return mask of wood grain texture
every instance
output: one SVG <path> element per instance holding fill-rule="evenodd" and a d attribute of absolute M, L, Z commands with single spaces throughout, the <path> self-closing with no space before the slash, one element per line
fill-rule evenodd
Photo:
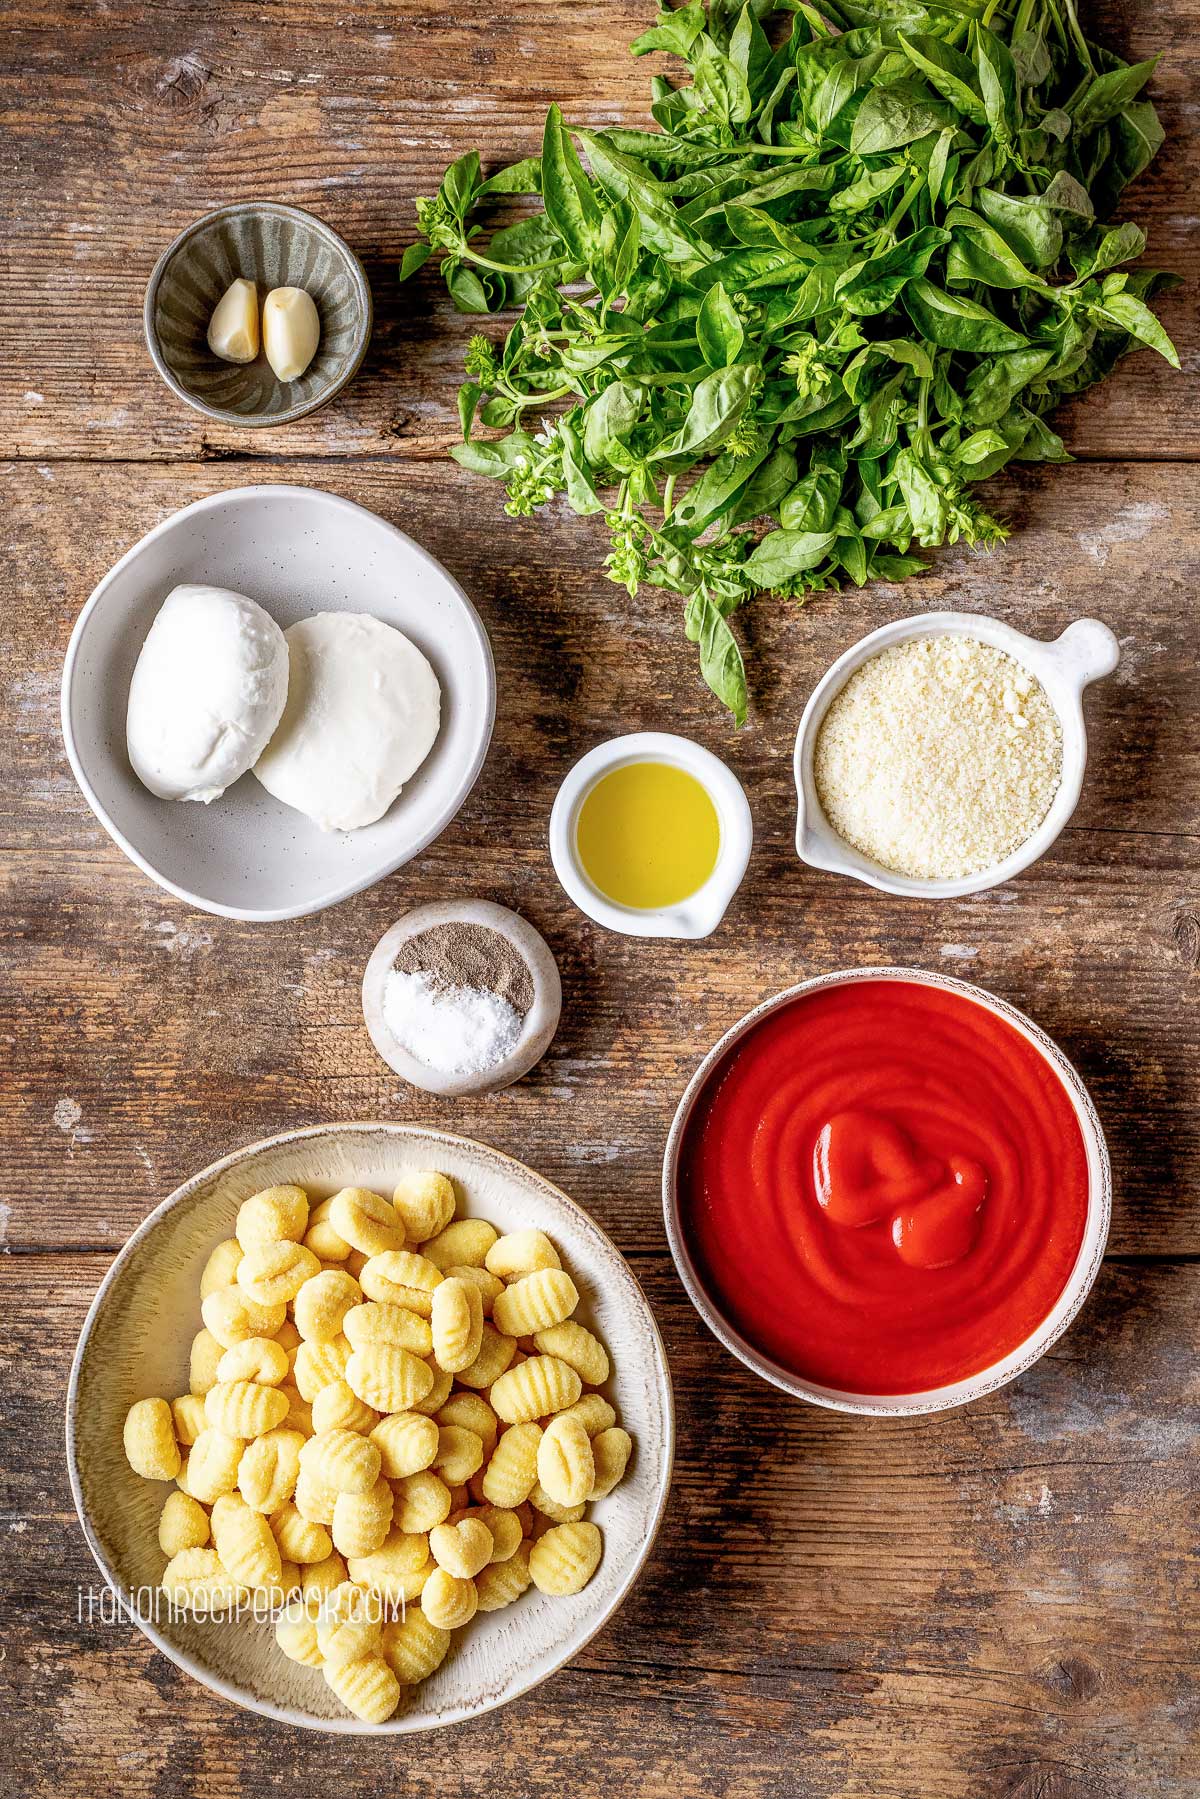
<path fill-rule="evenodd" d="M 5 24 L 0 60 L 0 1034 L 0 1307 L 6 1327 L 0 1387 L 0 1703 L 15 1728 L 0 1767 L 0 1796 L 217 1799 L 291 1786 L 322 1799 L 350 1791 L 690 1799 L 1194 1799 L 1200 1770 L 1198 1502 L 1200 762 L 1196 655 L 1200 337 L 1188 288 L 1165 301 L 1185 373 L 1140 354 L 1062 418 L 1081 467 L 1023 470 L 993 492 L 1015 532 L 992 558 L 951 551 L 921 582 L 790 607 L 764 599 L 742 616 L 756 706 L 748 730 L 732 734 L 702 689 L 671 598 L 628 600 L 600 576 L 596 526 L 567 514 L 507 521 L 495 490 L 444 459 L 467 322 L 446 307 L 431 273 L 401 291 L 394 265 L 446 160 L 476 142 L 494 162 L 535 149 L 550 98 L 578 122 L 643 122 L 650 67 L 625 55 L 651 0 L 433 7 L 365 0 L 336 15 L 316 0 L 34 2 Z M 74 1341 L 107 1260 L 155 1201 L 212 1158 L 290 1124 L 373 1117 L 424 1119 L 519 1154 L 585 1204 L 629 1255 L 664 1328 L 681 1413 L 675 1495 L 647 1576 L 612 1626 L 566 1671 L 516 1706 L 404 1752 L 316 1740 L 223 1707 L 157 1656 L 131 1627 L 78 1616 L 76 1592 L 97 1579 L 73 1516 L 60 1443 L 62 1404 Z M 1111 1257 L 1070 1334 L 1018 1384 L 965 1411 L 929 1421 L 850 1421 L 797 1405 L 761 1385 L 711 1341 L 686 1301 L 665 1251 L 658 1196 L 661 1144 L 683 1082 L 714 1038 L 758 998 L 809 973 L 886 960 L 950 969 L 1028 1009 L 1072 1054 L 1100 1106 L 1117 1174 Z M 298 924 L 250 927 L 192 912 L 142 879 L 101 832 L 71 780 L 58 729 L 58 677 L 71 624 L 95 581 L 150 526 L 203 493 L 269 479 L 330 487 L 400 523 L 446 562 L 482 609 L 501 683 L 496 739 L 481 781 L 450 830 L 419 860 L 356 900 Z M 1080 812 L 1050 855 L 1009 887 L 946 905 L 899 903 L 796 863 L 790 748 L 803 700 L 835 654 L 886 618 L 938 605 L 987 610 L 1047 637 L 1084 612 L 1108 619 L 1123 641 L 1122 669 L 1087 699 L 1092 759 Z M 141 293 L 159 247 L 203 209 L 258 194 L 311 206 L 364 254 L 376 293 L 377 330 L 364 370 L 334 407 L 288 430 L 237 434 L 184 410 L 157 381 L 140 340 Z M 719 933 L 700 945 L 609 938 L 576 913 L 555 885 L 544 838 L 551 798 L 569 763 L 604 735 L 641 726 L 684 730 L 728 758 L 749 791 L 758 836 L 748 878 Z M 547 935 L 565 977 L 563 1028 L 540 1069 L 506 1094 L 449 1105 L 405 1089 L 374 1055 L 361 1018 L 358 983 L 372 944 L 406 906 L 467 891 L 515 905 Z M 1089 29 L 1133 57 L 1165 52 L 1153 84 L 1169 143 L 1128 199 L 1157 261 L 1196 280 L 1200 17 L 1194 0 L 1087 7 Z"/>

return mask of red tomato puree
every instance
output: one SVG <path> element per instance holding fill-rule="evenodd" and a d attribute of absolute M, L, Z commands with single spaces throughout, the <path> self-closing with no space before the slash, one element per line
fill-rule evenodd
<path fill-rule="evenodd" d="M 1088 1178 L 1083 1137 L 1065 1087 L 1036 1047 L 1005 1019 L 961 995 L 902 979 L 845 983 L 801 997 L 763 1019 L 729 1052 L 701 1091 L 686 1127 L 679 1160 L 682 1220 L 700 1278 L 717 1307 L 757 1349 L 804 1379 L 862 1395 L 919 1392 L 973 1376 L 1015 1350 L 1051 1312 L 1076 1262 L 1087 1220 Z"/>

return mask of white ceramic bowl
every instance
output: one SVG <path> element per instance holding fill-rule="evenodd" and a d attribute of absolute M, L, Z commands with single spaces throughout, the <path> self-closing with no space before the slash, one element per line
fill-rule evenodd
<path fill-rule="evenodd" d="M 550 820 L 550 851 L 556 874 L 566 893 L 585 914 L 608 929 L 632 936 L 689 939 L 707 937 L 717 928 L 745 873 L 753 842 L 752 816 L 746 796 L 736 777 L 715 755 L 692 741 L 670 733 L 642 732 L 614 738 L 597 746 L 572 767 L 557 793 Z M 716 806 L 720 828 L 720 847 L 714 872 L 699 890 L 674 906 L 658 909 L 626 907 L 607 898 L 588 878 L 577 852 L 577 826 L 582 803 L 601 777 L 618 767 L 647 760 L 672 764 L 690 773 L 704 786 Z"/>
<path fill-rule="evenodd" d="M 562 988 L 557 963 L 541 934 L 516 912 L 490 901 L 464 899 L 429 903 L 409 911 L 383 934 L 367 963 L 361 988 L 364 1018 L 374 1046 L 385 1062 L 406 1081 L 423 1090 L 449 1097 L 502 1090 L 527 1074 L 545 1053 L 556 1032 L 561 1013 Z M 394 1037 L 385 1012 L 386 979 L 404 942 L 436 927 L 450 924 L 478 925 L 502 934 L 530 969 L 534 997 L 513 1052 L 481 1074 L 467 1074 L 442 1071 L 418 1060 Z"/>
<path fill-rule="evenodd" d="M 62 686 L 62 729 L 73 772 L 96 817 L 120 848 L 152 879 L 190 905 L 221 916 L 266 921 L 299 917 L 335 904 L 392 872 L 427 846 L 453 819 L 479 775 L 490 741 L 495 709 L 495 674 L 486 632 L 468 597 L 444 568 L 402 531 L 346 499 L 301 485 L 263 485 L 218 493 L 175 512 L 135 545 L 100 582 L 79 616 L 68 647 Z M 352 833 L 324 833 L 306 817 L 273 797 L 249 774 L 209 805 L 159 800 L 142 787 L 130 768 L 125 739 L 127 698 L 134 665 L 157 610 L 172 587 L 181 582 L 207 582 L 245 592 L 264 605 L 284 630 L 305 615 L 324 610 L 367 611 L 407 634 L 430 660 L 442 686 L 442 724 L 434 749 L 382 820 Z"/>
<path fill-rule="evenodd" d="M 223 1698 L 283 1722 L 347 1734 L 399 1735 L 478 1716 L 528 1691 L 575 1656 L 620 1606 L 649 1556 L 669 1491 L 674 1432 L 671 1384 L 665 1352 L 648 1305 L 625 1259 L 589 1216 L 549 1182 L 500 1152 L 447 1133 L 394 1123 L 319 1127 L 290 1132 L 231 1155 L 189 1180 L 149 1216 L 112 1263 L 85 1320 L 71 1371 L 66 1417 L 67 1457 L 73 1495 L 87 1541 L 107 1583 L 148 1638 L 178 1666 Z M 499 1614 L 481 1615 L 460 1633 L 439 1672 L 411 1692 L 396 1716 L 381 1726 L 364 1725 L 339 1706 L 319 1670 L 298 1666 L 280 1652 L 269 1624 L 150 1616 L 165 1560 L 156 1540 L 157 1517 L 170 1486 L 133 1475 L 122 1452 L 122 1425 L 129 1405 L 139 1397 L 187 1392 L 189 1344 L 200 1323 L 198 1283 L 207 1255 L 232 1229 L 240 1201 L 265 1186 L 295 1180 L 321 1198 L 348 1184 L 389 1192 L 404 1168 L 438 1168 L 454 1178 L 468 1211 L 489 1218 L 502 1232 L 531 1225 L 552 1234 L 582 1294 L 580 1317 L 605 1339 L 614 1360 L 608 1392 L 636 1447 L 623 1483 L 588 1510 L 604 1533 L 604 1554 L 594 1578 L 579 1596 L 554 1600 L 531 1590 Z"/>
<path fill-rule="evenodd" d="M 1086 1086 L 1056 1043 L 1030 1019 L 1003 1000 L 969 983 L 914 968 L 887 967 L 841 971 L 812 978 L 767 999 L 737 1022 L 708 1053 L 688 1083 L 670 1129 L 664 1158 L 663 1199 L 667 1234 L 674 1260 L 690 1299 L 711 1331 L 738 1359 L 769 1382 L 796 1397 L 838 1411 L 876 1416 L 905 1416 L 950 1410 L 995 1391 L 1030 1368 L 1068 1328 L 1086 1299 L 1102 1264 L 1111 1218 L 1111 1168 L 1102 1127 Z M 693 1107 L 716 1067 L 734 1046 L 764 1018 L 802 996 L 837 985 L 877 980 L 906 980 L 957 994 L 996 1014 L 1021 1033 L 1043 1056 L 1065 1088 L 1083 1137 L 1089 1180 L 1088 1210 L 1082 1243 L 1072 1273 L 1050 1313 L 1026 1340 L 1002 1360 L 964 1381 L 905 1395 L 853 1393 L 806 1381 L 756 1348 L 730 1322 L 708 1294 L 690 1252 L 680 1210 L 677 1177 L 682 1137 Z"/>
<path fill-rule="evenodd" d="M 797 853 L 810 866 L 853 877 L 881 891 L 900 896 L 946 899 L 982 891 L 1011 879 L 1043 855 L 1060 834 L 1078 804 L 1086 764 L 1087 748 L 1081 697 L 1088 684 L 1114 671 L 1119 658 L 1118 641 L 1106 625 L 1092 618 L 1076 621 L 1054 642 L 1032 639 L 997 619 L 974 614 L 943 612 L 923 614 L 888 624 L 860 639 L 834 663 L 812 694 L 803 714 L 796 739 L 794 768 L 798 796 Z M 917 880 L 888 870 L 847 843 L 829 824 L 818 797 L 813 770 L 815 742 L 828 707 L 855 671 L 876 654 L 911 639 L 949 634 L 970 636 L 1008 653 L 1039 679 L 1062 727 L 1062 777 L 1052 805 L 1039 828 L 1005 860 L 976 874 L 952 880 Z"/>

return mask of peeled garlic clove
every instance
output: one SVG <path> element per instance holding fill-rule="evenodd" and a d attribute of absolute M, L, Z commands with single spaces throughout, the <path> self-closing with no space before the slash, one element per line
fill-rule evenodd
<path fill-rule="evenodd" d="M 207 334 L 208 346 L 215 355 L 231 363 L 244 364 L 254 361 L 259 352 L 260 338 L 257 287 L 253 280 L 238 278 L 229 286 L 212 313 Z"/>
<path fill-rule="evenodd" d="M 277 378 L 282 381 L 292 381 L 304 373 L 316 351 L 320 335 L 319 317 L 313 300 L 305 290 L 294 287 L 272 289 L 263 306 L 263 336 L 266 356 Z"/>

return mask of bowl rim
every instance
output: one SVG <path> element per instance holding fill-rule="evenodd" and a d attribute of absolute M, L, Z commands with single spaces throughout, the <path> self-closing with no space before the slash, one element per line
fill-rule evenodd
<path fill-rule="evenodd" d="M 172 392 L 192 409 L 215 422 L 252 429 L 286 425 L 323 407 L 347 386 L 359 370 L 368 348 L 373 328 L 373 297 L 362 262 L 338 232 L 317 216 L 290 203 L 274 201 L 238 201 L 213 209 L 185 226 L 159 255 L 145 289 L 142 313 L 144 339 L 155 369 Z M 185 388 L 167 364 L 160 345 L 155 319 L 158 292 L 170 262 L 197 232 L 223 219 L 246 214 L 286 218 L 302 224 L 322 238 L 344 263 L 355 293 L 359 313 L 355 349 L 342 372 L 318 392 L 278 412 L 244 414 L 210 404 Z"/>
<path fill-rule="evenodd" d="M 508 1153 L 457 1133 L 411 1123 L 377 1120 L 296 1127 L 234 1150 L 187 1179 L 147 1215 L 122 1246 L 107 1269 L 88 1308 L 72 1358 L 65 1410 L 65 1444 L 68 1475 L 77 1518 L 94 1560 L 122 1612 L 172 1663 L 214 1694 L 244 1709 L 293 1726 L 341 1735 L 404 1736 L 444 1728 L 493 1712 L 530 1692 L 573 1660 L 616 1615 L 641 1575 L 659 1533 L 670 1495 L 676 1436 L 674 1396 L 669 1359 L 654 1313 L 625 1257 L 597 1220 L 552 1181 Z M 256 1154 L 308 1139 L 363 1133 L 427 1140 L 479 1150 L 547 1187 L 569 1216 L 571 1224 L 595 1235 L 618 1258 L 639 1298 L 658 1351 L 659 1384 L 664 1403 L 665 1429 L 652 1525 L 642 1540 L 632 1547 L 632 1559 L 610 1606 L 588 1631 L 545 1670 L 486 1706 L 452 1706 L 436 1719 L 416 1720 L 405 1714 L 376 1726 L 352 1717 L 320 1718 L 249 1694 L 195 1660 L 131 1605 L 120 1575 L 110 1565 L 86 1511 L 75 1446 L 80 1378 L 85 1352 L 97 1318 L 125 1263 L 168 1214 L 188 1203 L 201 1188 Z"/>
<path fill-rule="evenodd" d="M 60 692 L 61 730 L 72 773 L 90 809 L 110 838 L 145 875 L 184 903 L 209 914 L 249 922 L 271 923 L 310 916 L 328 909 L 380 882 L 418 855 L 449 826 L 475 786 L 490 749 L 496 715 L 497 689 L 495 663 L 488 634 L 479 613 L 462 586 L 437 558 L 394 523 L 358 503 L 318 487 L 294 483 L 265 483 L 220 490 L 186 505 L 159 522 L 124 553 L 99 581 L 75 620 L 64 661 Z M 90 620 L 117 579 L 141 553 L 185 520 L 230 503 L 239 505 L 297 494 L 351 515 L 363 516 L 390 532 L 446 581 L 461 605 L 482 657 L 486 690 L 485 716 L 476 751 L 436 824 L 398 858 L 361 878 L 353 878 L 322 899 L 277 907 L 243 907 L 212 900 L 177 883 L 154 866 L 110 816 L 90 781 L 76 743 L 72 712 L 77 663 Z"/>
<path fill-rule="evenodd" d="M 742 782 L 721 758 L 693 739 L 671 732 L 644 730 L 603 739 L 574 762 L 563 777 L 553 801 L 548 828 L 551 861 L 560 885 L 578 909 L 593 921 L 618 934 L 643 938 L 697 939 L 711 935 L 721 923 L 745 875 L 753 845 L 753 818 Z M 674 904 L 655 908 L 634 908 L 609 899 L 590 881 L 583 868 L 576 844 L 577 816 L 588 794 L 610 771 L 640 761 L 661 761 L 689 773 L 705 788 L 718 814 L 720 839 L 715 867 L 699 889 Z"/>
<path fill-rule="evenodd" d="M 690 1300 L 714 1336 L 749 1369 L 792 1396 L 838 1412 L 877 1417 L 911 1417 L 952 1410 L 994 1392 L 1027 1371 L 1066 1332 L 1087 1299 L 1103 1261 L 1111 1222 L 1112 1172 L 1104 1133 L 1095 1105 L 1079 1073 L 1054 1040 L 1021 1010 L 980 986 L 934 971 L 904 966 L 870 966 L 817 975 L 767 997 L 734 1023 L 705 1055 L 688 1082 L 672 1120 L 664 1153 L 662 1181 L 664 1220 L 672 1258 Z M 723 1057 L 765 1017 L 806 995 L 839 985 L 881 980 L 900 980 L 956 993 L 1007 1021 L 1038 1049 L 1066 1090 L 1083 1137 L 1089 1172 L 1087 1217 L 1078 1257 L 1059 1296 L 1039 1326 L 1006 1357 L 962 1381 L 905 1395 L 867 1395 L 826 1387 L 797 1375 L 752 1344 L 725 1316 L 706 1291 L 689 1251 L 679 1206 L 678 1167 L 682 1137 L 697 1099 Z"/>
<path fill-rule="evenodd" d="M 1119 642 L 1106 624 L 1093 618 L 1077 618 L 1055 639 L 1034 638 L 992 614 L 936 610 L 889 621 L 850 644 L 826 670 L 807 700 L 797 731 L 793 755 L 793 772 L 797 797 L 796 853 L 807 866 L 853 878 L 883 893 L 902 898 L 937 899 L 963 897 L 998 886 L 1022 873 L 1051 848 L 1074 814 L 1082 792 L 1088 749 L 1082 701 L 1085 688 L 1117 666 Z M 877 654 L 921 636 L 969 636 L 1006 651 L 1039 681 L 1060 725 L 1063 741 L 1060 781 L 1044 818 L 1032 834 L 1000 861 L 968 876 L 939 879 L 905 876 L 878 863 L 844 839 L 826 817 L 815 786 L 814 749 L 827 711 L 854 673 Z"/>

